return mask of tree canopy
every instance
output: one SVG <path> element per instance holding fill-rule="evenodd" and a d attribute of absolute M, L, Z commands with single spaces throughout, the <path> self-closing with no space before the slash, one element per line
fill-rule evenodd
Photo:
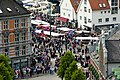
<path fill-rule="evenodd" d="M 13 80 L 14 73 L 12 69 L 8 63 L 9 62 L 9 58 L 7 57 L 2 54 L 0 54 L 0 80 Z"/>
<path fill-rule="evenodd" d="M 76 61 L 73 61 L 70 65 L 65 72 L 65 77 L 64 75 L 65 79 L 66 80 L 70 80 L 72 75 L 74 71 L 78 70 L 77 63 Z"/>
<path fill-rule="evenodd" d="M 65 52 L 64 56 L 61 56 L 60 61 L 60 63 L 58 69 L 57 75 L 62 79 L 64 78 L 65 72 L 65 71 L 73 61 L 74 59 L 74 57 L 70 51 L 66 52 Z"/>
<path fill-rule="evenodd" d="M 71 77 L 71 80 L 86 80 L 85 75 L 83 73 L 81 69 L 79 69 L 75 71 Z"/>

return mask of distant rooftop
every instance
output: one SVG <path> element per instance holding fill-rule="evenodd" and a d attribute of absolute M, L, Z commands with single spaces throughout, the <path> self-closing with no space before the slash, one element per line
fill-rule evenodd
<path fill-rule="evenodd" d="M 109 38 L 109 40 L 120 40 L 120 30 L 118 30 L 114 35 Z"/>
<path fill-rule="evenodd" d="M 17 2 L 15 1 L 17 0 L 0 0 L 0 17 L 5 17 L 16 16 L 20 15 L 29 14 L 30 12 Z"/>
<path fill-rule="evenodd" d="M 120 40 L 107 40 L 105 41 L 107 52 L 108 50 L 108 62 L 120 62 Z"/>

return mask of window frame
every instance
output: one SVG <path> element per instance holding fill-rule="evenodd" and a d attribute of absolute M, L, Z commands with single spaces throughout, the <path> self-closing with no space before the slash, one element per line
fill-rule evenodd
<path fill-rule="evenodd" d="M 105 22 L 109 22 L 109 18 L 105 18 Z"/>
<path fill-rule="evenodd" d="M 87 12 L 87 7 L 84 7 L 84 12 Z"/>
<path fill-rule="evenodd" d="M 21 26 L 22 28 L 26 27 L 26 18 L 22 18 L 21 21 Z"/>
<path fill-rule="evenodd" d="M 15 55 L 18 56 L 20 55 L 20 47 L 18 46 L 16 47 L 15 48 Z"/>
<path fill-rule="evenodd" d="M 4 44 L 8 44 L 9 42 L 9 35 L 4 35 Z M 7 39 L 7 43 L 6 41 Z"/>
<path fill-rule="evenodd" d="M 6 20 L 4 21 L 3 22 L 3 30 L 5 30 L 9 29 L 9 22 L 10 21 Z"/>
<path fill-rule="evenodd" d="M 16 32 L 15 34 L 14 32 L 14 42 L 19 42 L 20 40 L 20 33 Z"/>
<path fill-rule="evenodd" d="M 14 22 L 14 27 L 15 29 L 20 27 L 20 20 L 19 19 L 15 19 Z"/>
<path fill-rule="evenodd" d="M 87 0 L 84 0 L 84 4 L 87 4 Z"/>
<path fill-rule="evenodd" d="M 113 17 L 113 21 L 116 21 L 118 19 L 115 17 Z"/>
<path fill-rule="evenodd" d="M 26 53 L 26 45 L 23 45 L 22 48 L 22 55 L 25 55 Z"/>
<path fill-rule="evenodd" d="M 84 17 L 84 23 L 87 24 L 87 17 Z"/>
<path fill-rule="evenodd" d="M 98 23 L 102 23 L 102 18 L 100 18 L 99 20 L 98 18 Z"/>
<path fill-rule="evenodd" d="M 26 41 L 26 32 L 22 32 L 22 36 L 21 37 L 22 41 Z"/>

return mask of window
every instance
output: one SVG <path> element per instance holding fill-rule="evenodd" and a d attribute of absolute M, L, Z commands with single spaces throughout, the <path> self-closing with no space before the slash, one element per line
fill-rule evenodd
<path fill-rule="evenodd" d="M 3 13 L 1 9 L 0 8 L 0 13 Z"/>
<path fill-rule="evenodd" d="M 84 23 L 87 24 L 87 19 L 88 18 L 84 17 Z"/>
<path fill-rule="evenodd" d="M 8 29 L 8 20 L 7 20 L 3 22 L 3 29 Z"/>
<path fill-rule="evenodd" d="M 107 4 L 103 3 L 103 7 L 106 7 L 106 5 Z"/>
<path fill-rule="evenodd" d="M 118 6 L 118 0 L 111 0 L 111 6 Z"/>
<path fill-rule="evenodd" d="M 14 24 L 15 28 L 19 28 L 19 19 L 16 19 Z"/>
<path fill-rule="evenodd" d="M 102 19 L 98 19 L 98 22 L 102 22 Z"/>
<path fill-rule="evenodd" d="M 19 33 L 15 33 L 15 42 L 19 42 L 19 35 L 20 37 Z"/>
<path fill-rule="evenodd" d="M 88 22 L 91 23 L 91 19 L 88 19 Z"/>
<path fill-rule="evenodd" d="M 68 17 L 70 17 L 70 14 L 68 14 Z"/>
<path fill-rule="evenodd" d="M 102 6 L 102 4 L 99 4 L 100 9 Z"/>
<path fill-rule="evenodd" d="M 84 0 L 84 4 L 87 4 L 87 0 Z"/>
<path fill-rule="evenodd" d="M 112 14 L 118 14 L 118 7 L 112 7 L 111 15 Z"/>
<path fill-rule="evenodd" d="M 80 16 L 80 20 L 82 20 L 82 16 Z"/>
<path fill-rule="evenodd" d="M 110 13 L 110 11 L 107 12 Z"/>
<path fill-rule="evenodd" d="M 106 11 L 103 12 L 106 13 Z"/>
<path fill-rule="evenodd" d="M 84 12 L 87 12 L 87 8 L 85 6 L 84 8 Z"/>
<path fill-rule="evenodd" d="M 9 36 L 8 35 L 4 35 L 4 44 L 8 44 L 9 40 Z"/>
<path fill-rule="evenodd" d="M 109 18 L 106 18 L 105 21 L 108 22 L 109 22 Z"/>
<path fill-rule="evenodd" d="M 113 17 L 113 21 L 116 21 L 116 17 Z"/>
<path fill-rule="evenodd" d="M 19 47 L 15 47 L 15 52 L 16 56 L 19 56 Z"/>
<path fill-rule="evenodd" d="M 90 14 L 90 9 L 88 9 L 88 10 Z"/>
<path fill-rule="evenodd" d="M 25 27 L 26 25 L 26 20 L 27 19 L 23 18 L 21 20 L 21 27 Z"/>
<path fill-rule="evenodd" d="M 104 11 L 101 11 L 101 15 L 103 12 Z"/>
<path fill-rule="evenodd" d="M 22 41 L 25 41 L 26 39 L 26 33 L 24 31 L 22 34 Z"/>
<path fill-rule="evenodd" d="M 26 45 L 22 46 L 22 55 L 25 55 L 26 53 L 26 46 L 24 46 Z"/>
<path fill-rule="evenodd" d="M 65 16 L 65 13 L 62 14 Z"/>
<path fill-rule="evenodd" d="M 5 54 L 5 56 L 9 56 L 9 48 L 7 46 L 4 50 Z"/>

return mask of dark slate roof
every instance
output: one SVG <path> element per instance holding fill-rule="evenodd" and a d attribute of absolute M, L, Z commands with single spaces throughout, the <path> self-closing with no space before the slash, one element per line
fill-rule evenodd
<path fill-rule="evenodd" d="M 120 62 L 120 40 L 107 40 L 105 41 L 107 52 L 108 50 L 108 62 L 114 62 L 112 63 L 119 62 Z"/>
<path fill-rule="evenodd" d="M 108 39 L 110 40 L 120 40 L 120 30 L 119 30 Z"/>
<path fill-rule="evenodd" d="M 17 2 L 14 0 L 0 0 L 0 9 L 2 12 L 1 14 L 0 12 L 0 17 L 8 17 L 22 15 L 29 14 L 30 12 Z M 7 8 L 9 8 L 13 11 L 8 11 Z"/>

